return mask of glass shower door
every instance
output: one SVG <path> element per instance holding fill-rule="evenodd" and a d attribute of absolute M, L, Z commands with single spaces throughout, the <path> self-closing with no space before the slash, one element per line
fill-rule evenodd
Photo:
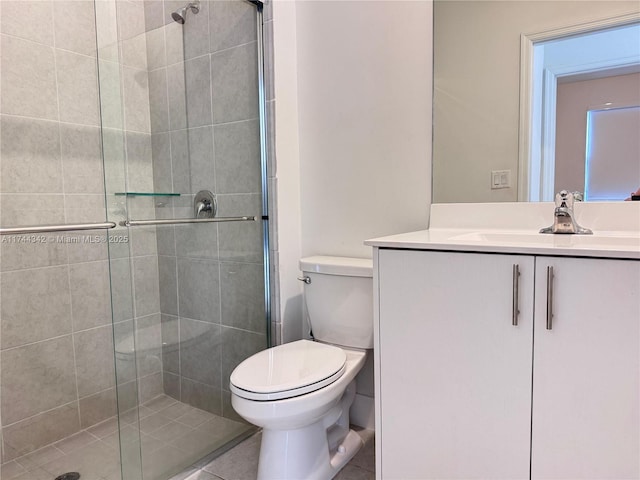
<path fill-rule="evenodd" d="M 256 430 L 237 416 L 231 406 L 228 381 L 232 369 L 243 359 L 268 346 L 267 258 L 264 177 L 263 119 L 261 80 L 261 5 L 242 0 L 190 2 L 96 2 L 98 33 L 105 179 L 108 219 L 116 223 L 109 246 L 117 387 L 123 479 L 165 479 L 241 440 Z M 211 203 L 197 201 L 199 192 L 211 193 Z"/>
<path fill-rule="evenodd" d="M 2 452 L 2 479 L 53 479 L 66 473 L 79 472 L 84 479 L 119 478 L 120 472 L 108 253 L 108 233 L 115 224 L 106 221 L 97 69 L 95 11 L 93 1 L 62 2 L 45 0 L 30 2 L 4 0 L 0 2 L 0 408 Z"/>

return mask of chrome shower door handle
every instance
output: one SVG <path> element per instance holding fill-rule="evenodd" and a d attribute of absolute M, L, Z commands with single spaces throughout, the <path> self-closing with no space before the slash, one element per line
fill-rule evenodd
<path fill-rule="evenodd" d="M 547 273 L 546 277 L 547 283 L 547 291 L 546 326 L 546 330 L 552 330 L 553 324 L 553 278 L 554 280 L 553 266 L 547 266 Z"/>
<path fill-rule="evenodd" d="M 520 278 L 519 265 L 514 263 L 512 273 L 512 326 L 518 326 L 519 306 L 519 276 Z"/>

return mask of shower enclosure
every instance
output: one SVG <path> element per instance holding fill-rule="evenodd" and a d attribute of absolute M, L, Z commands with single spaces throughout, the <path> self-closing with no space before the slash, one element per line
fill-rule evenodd
<path fill-rule="evenodd" d="M 254 432 L 231 408 L 228 380 L 232 369 L 245 358 L 270 344 L 268 231 L 262 42 L 262 3 L 237 0 L 185 2 L 169 0 L 3 0 L 0 4 L 0 352 L 0 411 L 2 442 L 2 479 L 50 479 L 75 471 L 84 480 L 166 479 L 214 457 Z"/>

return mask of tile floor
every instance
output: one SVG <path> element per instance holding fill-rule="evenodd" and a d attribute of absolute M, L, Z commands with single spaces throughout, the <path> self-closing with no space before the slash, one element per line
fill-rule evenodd
<path fill-rule="evenodd" d="M 257 475 L 257 466 L 261 434 L 257 433 L 224 454 L 217 458 L 201 469 L 188 476 L 184 474 L 175 477 L 171 480 L 255 480 Z M 357 430 L 365 443 L 361 450 L 355 456 L 337 475 L 333 480 L 375 480 L 375 443 L 373 430 Z"/>
<path fill-rule="evenodd" d="M 217 416 L 162 395 L 141 406 L 139 410 L 140 420 L 134 411 L 124 414 L 122 418 L 124 424 L 122 432 L 124 468 L 126 480 L 141 480 L 139 460 L 141 450 L 143 480 L 165 480 L 175 475 L 172 480 L 254 480 L 256 476 L 261 433 L 256 433 L 196 472 L 188 467 L 211 452 L 222 446 L 231 439 L 250 432 L 255 427 Z M 34 452 L 1 465 L 1 480 L 53 480 L 60 474 L 73 471 L 81 472 L 81 480 L 122 480 L 117 418 L 113 417 L 108 420 Z M 363 429 L 358 431 L 366 444 L 343 470 L 336 476 L 335 480 L 375 480 L 375 463 L 373 431 Z"/>
<path fill-rule="evenodd" d="M 122 431 L 124 470 L 126 479 L 140 480 L 140 450 L 143 458 L 142 467 L 144 480 L 164 480 L 183 470 L 230 440 L 255 428 L 243 423 L 220 417 L 177 401 L 170 397 L 161 395 L 139 407 L 139 422 L 136 411 L 127 412 L 122 417 L 124 425 Z M 73 471 L 81 472 L 81 480 L 122 480 L 117 417 L 113 417 L 105 421 L 41 449 L 1 465 L 1 480 L 53 480 L 60 474 Z"/>

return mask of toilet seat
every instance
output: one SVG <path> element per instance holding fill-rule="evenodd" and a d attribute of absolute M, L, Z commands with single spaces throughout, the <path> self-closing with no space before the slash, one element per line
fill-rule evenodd
<path fill-rule="evenodd" d="M 306 340 L 301 340 L 277 346 L 260 352 L 239 364 L 230 376 L 230 388 L 232 392 L 240 397 L 251 400 L 264 401 L 285 399 L 316 391 L 334 382 L 342 376 L 346 368 L 346 352 L 338 347 Z"/>

